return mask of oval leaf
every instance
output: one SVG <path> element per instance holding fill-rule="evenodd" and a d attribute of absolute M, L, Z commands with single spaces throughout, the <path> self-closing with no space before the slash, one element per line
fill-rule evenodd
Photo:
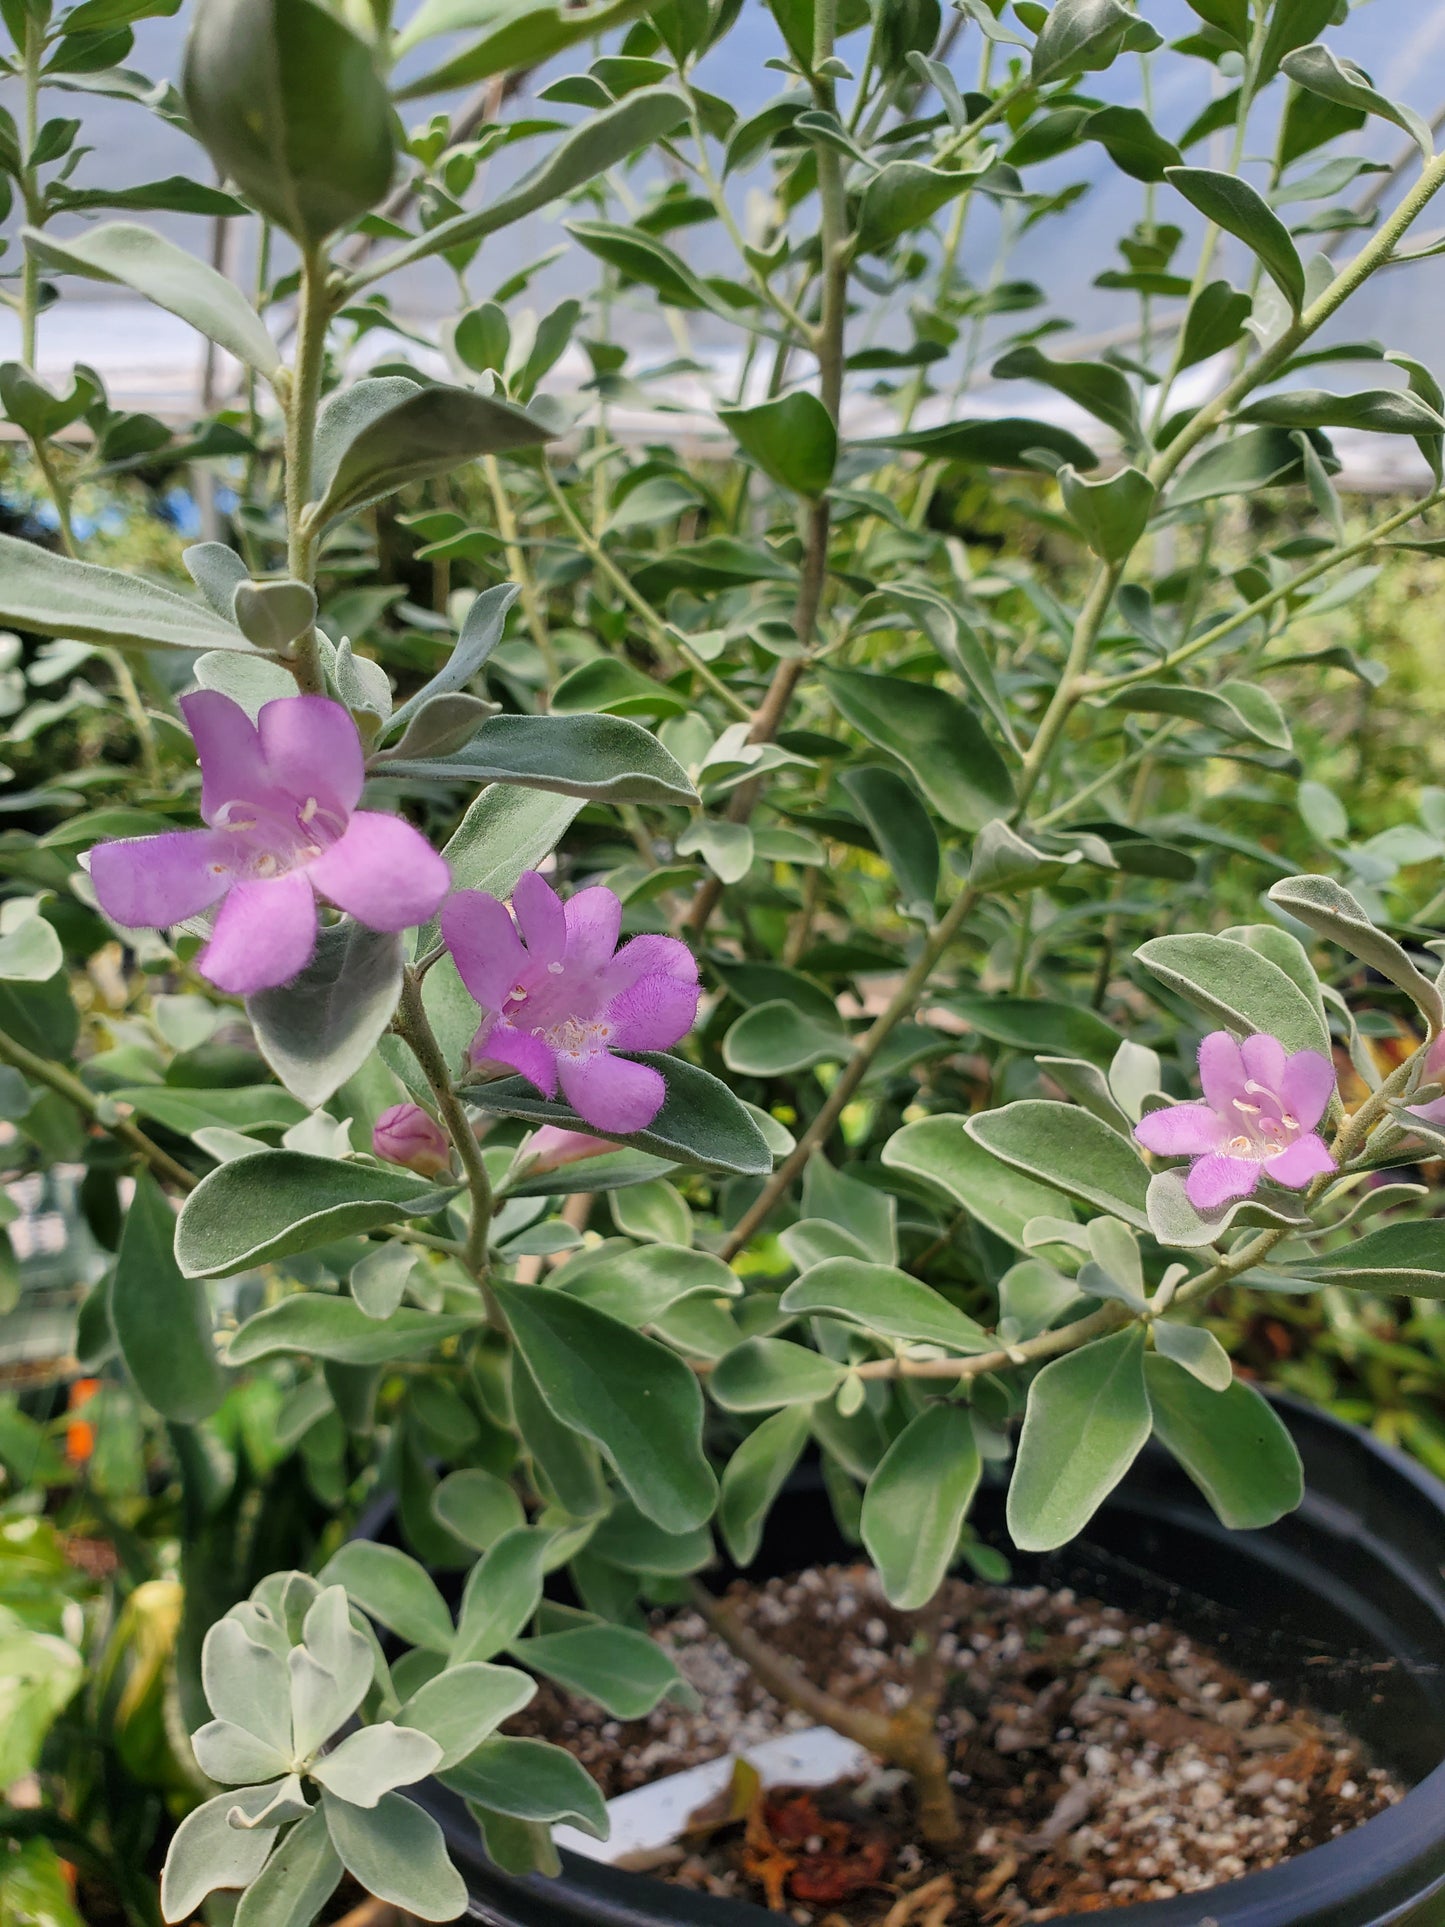
<path fill-rule="evenodd" d="M 183 1206 L 176 1232 L 176 1255 L 186 1277 L 222 1276 L 284 1255 L 312 1248 L 409 1217 L 431 1215 L 453 1195 L 402 1172 L 275 1149 L 227 1163 L 205 1177 Z"/>
<path fill-rule="evenodd" d="M 713 1509 L 717 1487 L 701 1446 L 703 1403 L 695 1375 L 675 1353 L 565 1293 L 542 1287 L 494 1286 L 515 1338 L 548 1409 L 565 1425 L 593 1440 L 614 1464 L 623 1484 L 639 1509 L 667 1531 L 683 1532 L 705 1521 Z"/>
<path fill-rule="evenodd" d="M 1065 1543 L 1079 1532 L 1125 1475 L 1150 1435 L 1151 1415 L 1144 1374 L 1144 1330 L 1138 1326 L 1085 1345 L 1045 1366 L 1032 1381 L 1007 1503 L 1008 1530 L 1021 1551 L 1048 1551 Z"/>
<path fill-rule="evenodd" d="M 934 1596 L 957 1552 L 960 1534 L 982 1470 L 970 1414 L 962 1407 L 938 1402 L 914 1417 L 888 1450 L 868 1484 L 862 1504 L 861 1527 L 863 1541 L 878 1570 L 887 1597 L 900 1611 L 921 1608 Z"/>

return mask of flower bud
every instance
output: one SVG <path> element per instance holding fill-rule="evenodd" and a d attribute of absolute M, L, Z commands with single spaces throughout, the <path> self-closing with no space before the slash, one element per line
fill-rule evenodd
<path fill-rule="evenodd" d="M 388 1109 L 378 1118 L 373 1133 L 373 1149 L 379 1157 L 406 1167 L 425 1177 L 434 1177 L 448 1170 L 451 1163 L 451 1145 L 442 1128 L 425 1110 L 413 1103 L 402 1103 Z"/>
<path fill-rule="evenodd" d="M 579 1161 L 617 1150 L 617 1145 L 609 1140 L 552 1126 L 544 1126 L 539 1129 L 527 1143 L 523 1154 L 527 1161 L 529 1175 L 542 1174 Z"/>

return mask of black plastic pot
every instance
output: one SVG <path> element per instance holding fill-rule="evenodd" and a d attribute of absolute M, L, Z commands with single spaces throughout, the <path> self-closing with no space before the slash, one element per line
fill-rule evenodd
<path fill-rule="evenodd" d="M 1219 1651 L 1240 1670 L 1337 1717 L 1413 1787 L 1403 1801 L 1355 1830 L 1288 1862 L 1196 1895 L 1059 1919 L 1060 1927 L 1299 1927 L 1440 1927 L 1445 1919 L 1445 1491 L 1439 1481 L 1357 1429 L 1290 1401 L 1285 1414 L 1303 1455 L 1308 1489 L 1301 1509 L 1269 1530 L 1234 1534 L 1221 1526 L 1191 1483 L 1162 1451 L 1149 1449 L 1080 1542 L 1044 1560 L 1014 1561 L 1019 1577 L 1069 1585 L 1133 1612 L 1166 1618 Z M 460 1801 L 433 1783 L 416 1791 L 441 1824 L 472 1896 L 468 1917 L 502 1927 L 760 1927 L 779 1918 L 759 1907 L 704 1895 L 565 1854 L 561 1877 L 516 1879 L 493 1868 Z M 754 1575 L 767 1576 L 846 1556 L 818 1481 L 804 1470 L 775 1506 Z M 1001 1526 L 999 1496 L 986 1494 L 976 1521 L 987 1534 Z"/>

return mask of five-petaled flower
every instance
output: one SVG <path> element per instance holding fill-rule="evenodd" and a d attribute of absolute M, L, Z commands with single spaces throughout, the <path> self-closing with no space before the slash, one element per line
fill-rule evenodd
<path fill-rule="evenodd" d="M 576 1116 L 599 1131 L 628 1136 L 650 1124 L 664 1101 L 665 1083 L 659 1071 L 615 1053 L 666 1050 L 684 1035 L 695 1021 L 699 992 L 696 960 L 682 941 L 657 935 L 640 935 L 616 950 L 622 908 L 618 896 L 602 885 L 582 890 L 565 903 L 536 871 L 521 876 L 511 898 L 521 936 L 504 906 L 490 894 L 465 890 L 452 896 L 442 909 L 442 933 L 468 990 L 482 1008 L 483 1019 L 470 1048 L 472 1062 L 481 1067 L 517 1069 L 549 1099 L 560 1089 Z"/>
<path fill-rule="evenodd" d="M 91 852 L 90 870 L 100 908 L 120 926 L 163 928 L 197 915 L 223 899 L 209 943 L 196 961 L 202 974 L 224 991 L 242 996 L 287 983 L 307 964 L 316 946 L 318 895 L 375 931 L 398 931 L 431 919 L 450 885 L 447 866 L 416 829 L 397 816 L 357 809 L 364 781 L 363 750 L 347 709 L 324 697 L 301 695 L 266 702 L 254 724 L 241 706 L 220 692 L 203 689 L 180 700 L 203 766 L 201 812 L 206 828 L 99 845 Z"/>
<path fill-rule="evenodd" d="M 1189 1156 L 1193 1161 L 1186 1182 L 1187 1197 L 1198 1210 L 1208 1213 L 1255 1191 L 1261 1174 L 1290 1189 L 1302 1189 L 1316 1176 L 1336 1169 L 1326 1145 L 1315 1129 L 1325 1113 L 1335 1088 L 1335 1069 L 1323 1054 L 1307 1049 L 1288 1054 L 1275 1036 L 1257 1033 L 1238 1043 L 1227 1031 L 1218 1031 L 1204 1038 L 1198 1055 L 1204 1102 L 1179 1104 L 1147 1114 L 1135 1128 L 1135 1136 L 1148 1150 L 1167 1156 Z"/>

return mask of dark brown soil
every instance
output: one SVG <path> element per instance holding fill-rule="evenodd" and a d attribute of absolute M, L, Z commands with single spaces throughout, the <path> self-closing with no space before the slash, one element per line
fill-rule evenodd
<path fill-rule="evenodd" d="M 771 1905 L 817 1927 L 1009 1927 L 1203 1890 L 1297 1854 L 1357 1825 L 1400 1797 L 1402 1789 L 1341 1729 L 1239 1674 L 1166 1623 L 1145 1622 L 1064 1591 L 948 1584 L 937 1624 L 937 1660 L 944 1693 L 938 1728 L 952 1763 L 965 1836 L 963 1850 L 944 1862 L 917 1843 L 903 1776 L 884 1769 L 860 1785 L 801 1795 L 773 1789 L 754 1799 L 748 1821 L 690 1836 L 652 1869 L 678 1883 Z M 648 1719 L 624 1724 L 547 1686 L 512 1727 L 566 1744 L 610 1796 L 813 1721 L 772 1699 L 694 1613 L 680 1613 L 655 1626 L 703 1703 L 691 1713 L 664 1702 Z M 886 1711 L 909 1702 L 918 1619 L 887 1606 L 868 1567 L 820 1568 L 758 1587 L 736 1584 L 730 1596 L 750 1625 L 836 1695 Z"/>

